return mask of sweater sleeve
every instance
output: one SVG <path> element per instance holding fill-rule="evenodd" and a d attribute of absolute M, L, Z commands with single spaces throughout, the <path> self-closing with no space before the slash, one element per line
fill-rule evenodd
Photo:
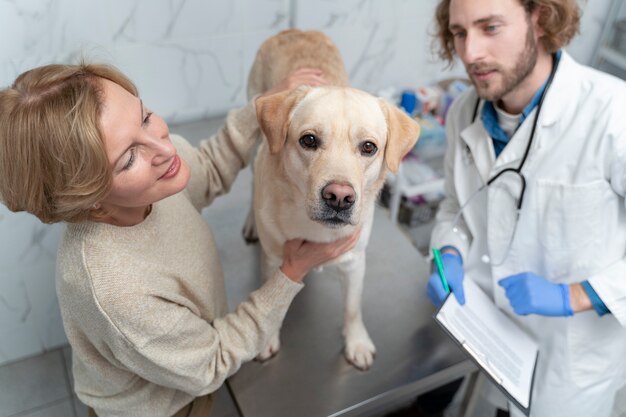
<path fill-rule="evenodd" d="M 200 209 L 209 205 L 215 198 L 228 192 L 239 171 L 246 166 L 249 161 L 251 153 L 260 135 L 260 129 L 256 118 L 255 99 L 254 97 L 244 108 L 229 111 L 225 123 L 214 136 L 202 141 L 197 149 L 192 146 L 182 138 L 172 135 L 172 139 L 182 157 L 190 167 L 191 177 L 186 188 L 195 207 Z"/>
<path fill-rule="evenodd" d="M 236 372 L 244 362 L 251 360 L 264 348 L 269 339 L 279 328 L 291 302 L 304 285 L 291 281 L 279 270 L 276 275 L 255 291 L 232 312 L 209 323 L 189 308 L 155 296 L 147 305 L 153 311 L 145 312 L 145 304 L 142 309 L 147 317 L 159 317 L 163 320 L 151 324 L 137 320 L 125 320 L 124 323 L 141 323 L 141 330 L 118 327 L 121 336 L 119 346 L 111 346 L 116 359 L 131 371 L 144 379 L 159 385 L 181 390 L 193 396 L 200 396 L 217 390 L 229 376 Z M 167 329 L 163 329 L 163 321 L 173 324 Z"/>

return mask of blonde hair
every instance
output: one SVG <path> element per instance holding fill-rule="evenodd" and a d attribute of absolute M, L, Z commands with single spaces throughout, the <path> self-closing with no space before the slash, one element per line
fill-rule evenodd
<path fill-rule="evenodd" d="M 81 63 L 77 65 L 48 65 L 30 70 L 20 75 L 10 87 L 0 91 L 0 195 L 4 204 L 12 211 L 28 211 L 45 223 L 68 222 L 76 223 L 97 218 L 99 214 L 91 207 L 110 193 L 112 179 L 112 169 L 108 160 L 99 123 L 103 100 L 102 79 L 107 79 L 118 84 L 136 96 L 137 90 L 133 83 L 113 66 Z"/>
<path fill-rule="evenodd" d="M 527 13 L 540 9 L 538 24 L 543 30 L 544 34 L 540 39 L 547 53 L 553 53 L 568 44 L 579 31 L 580 19 L 581 12 L 576 0 L 519 0 Z M 438 56 L 445 61 L 452 63 L 455 54 L 454 45 L 454 39 L 449 29 L 449 11 L 451 0 L 441 0 L 436 9 L 436 15 L 437 31 L 435 35 L 435 49 L 438 49 Z"/>

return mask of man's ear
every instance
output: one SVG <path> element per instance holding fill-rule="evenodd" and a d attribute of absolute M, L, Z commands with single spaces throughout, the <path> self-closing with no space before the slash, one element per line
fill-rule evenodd
<path fill-rule="evenodd" d="M 387 123 L 387 140 L 385 150 L 385 161 L 388 168 L 395 173 L 398 171 L 401 160 L 415 145 L 418 139 L 420 131 L 420 125 L 402 110 L 383 99 L 379 99 L 379 103 L 385 115 Z"/>
<path fill-rule="evenodd" d="M 258 123 L 263 133 L 267 139 L 271 155 L 279 152 L 284 145 L 287 137 L 289 123 L 292 110 L 308 92 L 311 87 L 307 86 L 301 86 L 295 89 L 283 91 L 266 96 L 262 96 L 258 97 L 255 104 Z"/>
<path fill-rule="evenodd" d="M 528 24 L 532 24 L 537 43 L 544 35 L 545 37 L 545 32 L 544 27 L 539 23 L 542 19 L 542 15 L 548 12 L 544 6 L 535 5 L 533 9 L 530 13 L 530 17 L 528 20 Z M 545 22 L 546 20 L 544 17 L 543 21 Z"/>

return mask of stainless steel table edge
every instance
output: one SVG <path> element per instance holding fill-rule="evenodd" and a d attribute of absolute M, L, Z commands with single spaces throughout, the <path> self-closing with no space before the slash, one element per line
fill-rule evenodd
<path fill-rule="evenodd" d="M 377 415 L 383 410 L 388 411 L 390 405 L 395 403 L 400 404 L 405 400 L 408 400 L 421 394 L 427 392 L 463 377 L 467 376 L 478 370 L 477 366 L 469 359 L 464 361 L 443 370 L 423 379 L 418 380 L 411 384 L 386 392 L 333 414 L 327 417 L 347 417 L 356 416 L 363 417 Z"/>

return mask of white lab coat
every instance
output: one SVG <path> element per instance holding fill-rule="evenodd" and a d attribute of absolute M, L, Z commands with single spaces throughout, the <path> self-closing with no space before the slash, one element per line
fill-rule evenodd
<path fill-rule="evenodd" d="M 480 107 L 475 122 L 471 122 L 477 94 L 473 88 L 458 98 L 450 110 L 447 122 L 448 150 L 445 158 L 446 196 L 441 205 L 431 242 L 432 247 L 454 245 L 462 252 L 466 270 L 496 302 L 540 342 L 540 354 L 532 399 L 531 416 L 601 417 L 610 415 L 615 391 L 624 384 L 626 373 L 626 213 L 624 202 L 626 191 L 626 82 L 577 63 L 564 51 L 554 79 L 545 97 L 532 146 L 522 171 L 527 183 L 517 230 L 504 265 L 493 267 L 480 260 L 490 246 L 504 245 L 495 225 L 503 213 L 485 193 L 463 210 L 463 226 L 469 239 L 463 240 L 451 230 L 451 223 L 460 206 L 486 181 L 505 167 L 519 165 L 528 141 L 537 109 L 531 112 L 496 160 L 491 138 L 480 121 Z M 601 318 L 592 310 L 567 318 L 555 318 L 533 315 L 524 317 L 515 315 L 498 281 L 508 275 L 530 270 L 554 282 L 575 283 L 588 279 L 612 313 Z"/>

